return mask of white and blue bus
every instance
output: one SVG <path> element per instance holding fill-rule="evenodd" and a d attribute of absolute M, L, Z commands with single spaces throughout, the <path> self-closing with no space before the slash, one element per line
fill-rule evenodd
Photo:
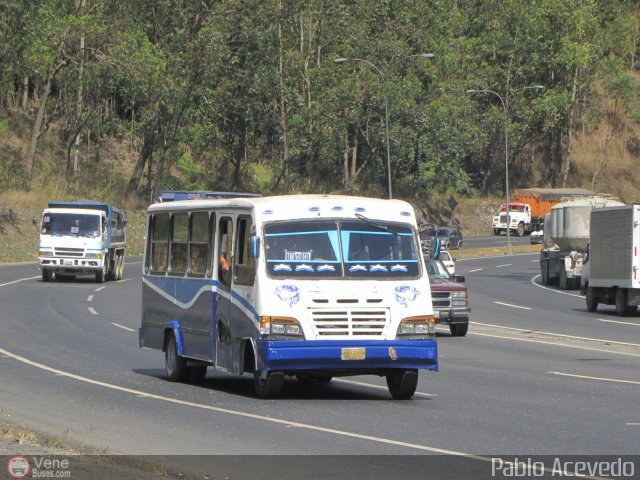
<path fill-rule="evenodd" d="M 419 370 L 438 370 L 437 347 L 429 281 L 422 260 L 414 209 L 404 201 L 328 195 L 293 195 L 287 196 L 191 200 L 152 204 L 148 209 L 147 233 L 143 266 L 143 293 L 140 346 L 164 351 L 166 374 L 171 382 L 203 379 L 209 366 L 231 374 L 252 373 L 257 396 L 264 398 L 279 396 L 286 376 L 294 376 L 301 382 L 328 383 L 333 377 L 369 374 L 384 376 L 393 399 L 410 399 L 416 391 Z M 231 268 L 221 267 L 224 255 Z"/>

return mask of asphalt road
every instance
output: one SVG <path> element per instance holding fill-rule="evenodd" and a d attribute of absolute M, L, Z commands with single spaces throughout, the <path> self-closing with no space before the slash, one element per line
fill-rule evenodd
<path fill-rule="evenodd" d="M 467 338 L 452 338 L 443 329 L 439 337 L 440 373 L 421 373 L 417 395 L 410 401 L 391 401 L 384 380 L 376 377 L 337 379 L 327 386 L 303 386 L 292 380 L 286 382 L 282 399 L 260 401 L 253 396 L 251 377 L 234 378 L 210 372 L 200 385 L 176 384 L 164 380 L 162 353 L 138 348 L 137 331 L 140 320 L 141 273 L 139 261 L 129 260 L 123 281 L 94 284 L 91 279 L 43 284 L 34 265 L 0 266 L 0 412 L 4 419 L 115 454 L 144 455 L 223 455 L 212 465 L 212 457 L 189 457 L 189 470 L 200 473 L 241 472 L 240 477 L 283 478 L 282 465 L 295 465 L 326 478 L 352 467 L 361 474 L 393 475 L 401 455 L 418 455 L 429 460 L 441 478 L 462 478 L 468 462 L 490 476 L 490 457 L 497 455 L 637 455 L 640 442 L 640 317 L 616 318 L 610 308 L 591 315 L 577 292 L 561 292 L 536 285 L 537 255 L 459 260 L 456 273 L 467 276 L 473 321 Z M 405 478 L 424 478 L 424 466 L 405 463 Z M 175 467 L 184 468 L 184 459 L 171 457 Z M 448 459 L 471 454 L 452 466 Z M 306 455 L 332 455 L 331 459 Z"/>

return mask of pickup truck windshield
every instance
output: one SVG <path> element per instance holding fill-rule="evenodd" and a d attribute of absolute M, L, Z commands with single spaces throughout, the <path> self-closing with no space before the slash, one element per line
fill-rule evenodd
<path fill-rule="evenodd" d="M 65 213 L 45 213 L 43 217 L 42 228 L 41 233 L 56 236 L 89 237 L 91 238 L 100 236 L 100 215 Z"/>
<path fill-rule="evenodd" d="M 364 220 L 355 220 L 282 222 L 266 225 L 264 230 L 267 268 L 271 277 L 338 278 L 413 278 L 419 275 L 418 254 L 413 232 L 409 225 L 382 221 L 368 222 Z"/>

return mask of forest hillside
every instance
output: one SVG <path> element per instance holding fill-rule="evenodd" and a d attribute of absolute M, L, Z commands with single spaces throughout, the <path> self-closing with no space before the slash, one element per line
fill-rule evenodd
<path fill-rule="evenodd" d="M 96 0 L 6 1 L 0 6 L 0 248 L 19 229 L 31 228 L 29 216 L 53 199 L 95 198 L 111 202 L 132 212 L 141 210 L 163 189 L 250 191 L 266 194 L 320 192 L 403 198 L 413 202 L 425 221 L 459 223 L 469 234 L 489 232 L 483 222 L 504 196 L 507 165 L 510 187 L 580 187 L 616 195 L 627 202 L 640 201 L 640 7 L 631 0 L 410 0 L 212 1 L 140 0 L 101 2 Z"/>

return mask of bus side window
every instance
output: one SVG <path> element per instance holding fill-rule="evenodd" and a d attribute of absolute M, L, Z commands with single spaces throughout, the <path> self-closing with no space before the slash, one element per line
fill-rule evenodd
<path fill-rule="evenodd" d="M 151 217 L 150 224 L 149 240 L 151 244 L 150 252 L 151 254 L 150 269 L 152 274 L 164 274 L 167 269 L 169 245 L 169 214 L 159 214 Z"/>
<path fill-rule="evenodd" d="M 188 236 L 188 225 L 189 221 L 187 213 L 177 213 L 172 216 L 172 220 L 171 224 L 172 228 L 170 255 L 170 275 L 183 276 L 186 270 L 187 258 Z"/>
<path fill-rule="evenodd" d="M 219 226 L 218 247 L 218 280 L 230 288 L 231 285 L 233 258 L 232 242 L 233 238 L 233 223 L 231 218 L 227 217 L 220 218 Z M 227 270 L 223 268 L 223 264 L 227 264 L 231 267 Z"/>
<path fill-rule="evenodd" d="M 205 277 L 208 256 L 209 220 L 208 213 L 204 212 L 197 212 L 192 214 L 190 220 L 189 243 L 189 268 L 188 272 L 189 276 Z"/>
<path fill-rule="evenodd" d="M 237 239 L 238 243 L 234 260 L 236 265 L 234 267 L 235 275 L 234 279 L 237 284 L 244 285 L 253 285 L 255 277 L 255 260 L 251 255 L 251 237 L 252 223 L 250 217 L 240 217 L 237 222 Z"/>

